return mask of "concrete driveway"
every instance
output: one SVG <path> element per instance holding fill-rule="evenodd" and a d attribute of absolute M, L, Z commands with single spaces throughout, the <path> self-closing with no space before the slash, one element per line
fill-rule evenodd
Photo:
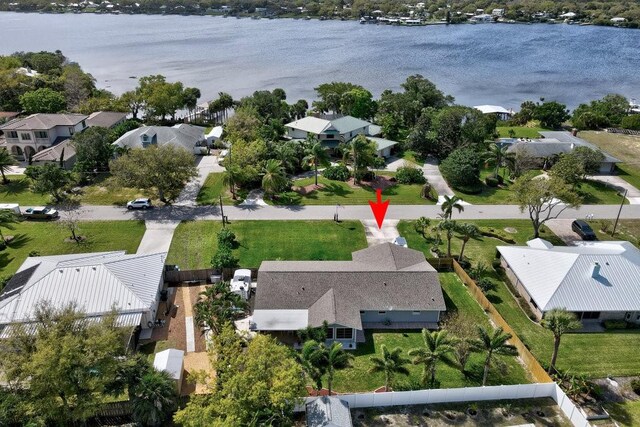
<path fill-rule="evenodd" d="M 615 175 L 598 175 L 589 177 L 590 179 L 602 182 L 624 194 L 624 191 L 627 190 L 627 194 L 626 197 L 630 204 L 640 204 L 640 190 L 635 187 L 620 177 Z"/>
<path fill-rule="evenodd" d="M 382 228 L 379 229 L 375 220 L 361 220 L 365 230 L 365 235 L 369 246 L 375 246 L 375 245 L 387 242 L 391 242 L 400 235 L 396 227 L 399 222 L 398 220 L 393 220 L 385 219 L 382 224 Z"/>
<path fill-rule="evenodd" d="M 177 199 L 174 204 L 178 206 L 196 206 L 196 199 L 199 192 L 210 173 L 222 172 L 226 169 L 219 165 L 217 156 L 198 156 L 196 159 L 196 166 L 198 171 L 198 175 L 186 185 Z"/>
<path fill-rule="evenodd" d="M 546 222 L 545 225 L 555 234 L 567 245 L 573 245 L 577 242 L 582 241 L 579 235 L 572 230 L 571 225 L 574 219 L 553 219 Z"/>
<path fill-rule="evenodd" d="M 181 223 L 177 220 L 164 220 L 160 221 L 152 220 L 145 221 L 146 230 L 140 243 L 136 254 L 149 254 L 163 252 L 168 252 L 169 250 L 176 227 Z"/>

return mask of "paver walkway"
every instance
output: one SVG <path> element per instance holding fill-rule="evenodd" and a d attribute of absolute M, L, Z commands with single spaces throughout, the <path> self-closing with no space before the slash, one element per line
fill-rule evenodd
<path fill-rule="evenodd" d="M 163 252 L 168 252 L 169 250 L 176 227 L 180 224 L 180 220 L 147 220 L 145 222 L 146 230 L 140 243 L 136 254 L 149 254 Z"/>
<path fill-rule="evenodd" d="M 382 228 L 379 229 L 375 220 L 362 220 L 368 245 L 371 246 L 387 242 L 391 242 L 400 235 L 396 227 L 397 227 L 399 220 L 385 220 L 383 223 Z"/>
<path fill-rule="evenodd" d="M 196 159 L 198 172 L 198 176 L 196 177 L 187 184 L 177 199 L 174 204 L 178 206 L 195 206 L 198 193 L 204 184 L 209 174 L 217 172 L 224 172 L 224 168 L 218 164 L 218 160 L 217 156 L 198 156 Z"/>
<path fill-rule="evenodd" d="M 588 177 L 590 179 L 602 182 L 624 194 L 624 191 L 627 190 L 627 194 L 626 197 L 630 204 L 635 204 L 640 205 L 640 190 L 635 187 L 626 181 L 622 178 L 618 176 L 612 175 L 596 175 Z"/>

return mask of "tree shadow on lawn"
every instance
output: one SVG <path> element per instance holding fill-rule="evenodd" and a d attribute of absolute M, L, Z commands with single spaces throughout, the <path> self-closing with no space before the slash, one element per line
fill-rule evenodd
<path fill-rule="evenodd" d="M 4 252 L 0 252 L 0 269 L 3 269 L 16 258 L 13 257 L 10 257 L 9 253 Z"/>
<path fill-rule="evenodd" d="M 501 297 L 495 294 L 489 293 L 490 294 L 486 294 L 486 298 L 493 304 L 501 304 L 503 301 Z"/>
<path fill-rule="evenodd" d="M 321 192 L 330 196 L 341 197 L 345 198 L 354 193 L 355 192 L 338 184 L 334 183 L 328 183 L 330 184 L 325 184 L 323 188 L 319 189 L 314 192 L 310 193 L 307 197 L 317 199 L 318 197 L 316 192 Z"/>
<path fill-rule="evenodd" d="M 4 196 L 15 196 L 28 190 L 29 190 L 30 184 L 28 178 L 24 178 L 17 180 L 11 180 L 10 178 L 8 184 L 3 184 L 1 188 L 4 192 Z"/>
<path fill-rule="evenodd" d="M 15 236 L 14 237 L 11 241 L 7 243 L 7 247 L 13 249 L 18 249 L 23 247 L 27 244 L 32 240 L 32 238 L 26 234 L 22 233 L 24 234 L 19 234 Z"/>

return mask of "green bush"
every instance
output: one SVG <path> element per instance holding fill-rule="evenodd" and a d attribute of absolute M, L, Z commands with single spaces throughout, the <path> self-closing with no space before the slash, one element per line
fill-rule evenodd
<path fill-rule="evenodd" d="M 640 130 L 640 114 L 635 114 L 633 115 L 627 116 L 622 119 L 621 123 L 621 127 L 625 129 L 636 130 Z"/>
<path fill-rule="evenodd" d="M 404 166 L 397 169 L 396 177 L 397 181 L 401 184 L 421 184 L 426 182 L 424 175 L 422 170 L 414 167 L 408 166 Z"/>
<path fill-rule="evenodd" d="M 478 153 L 474 150 L 469 148 L 462 148 L 453 151 L 440 165 L 440 170 L 443 176 L 451 186 L 461 191 L 478 189 L 482 190 L 479 179 L 480 173 Z"/>
<path fill-rule="evenodd" d="M 490 187 L 498 187 L 499 183 L 498 179 L 492 176 L 487 176 L 485 179 L 485 184 Z"/>
<path fill-rule="evenodd" d="M 364 181 L 369 182 L 374 180 L 375 178 L 375 174 L 373 171 L 365 170 L 367 171 L 361 170 L 356 173 L 356 178 L 360 181 Z"/>
<path fill-rule="evenodd" d="M 229 228 L 224 228 L 219 231 L 217 235 L 218 247 L 225 247 L 232 248 L 236 245 L 237 241 L 236 240 L 236 236 Z"/>
<path fill-rule="evenodd" d="M 623 320 L 605 320 L 603 323 L 604 328 L 608 330 L 625 329 L 627 328 L 627 322 Z"/>
<path fill-rule="evenodd" d="M 351 175 L 349 169 L 344 165 L 337 165 L 335 166 L 330 166 L 325 169 L 323 173 L 324 177 L 330 180 L 343 181 L 347 181 Z"/>
<path fill-rule="evenodd" d="M 436 201 L 438 200 L 438 194 L 437 192 L 429 182 L 427 182 L 422 186 L 421 193 L 421 197 L 429 200 Z"/>
<path fill-rule="evenodd" d="M 496 259 L 492 260 L 492 266 L 496 271 L 500 269 L 502 269 L 501 259 L 499 258 L 494 258 Z"/>
<path fill-rule="evenodd" d="M 220 246 L 212 258 L 211 263 L 214 270 L 220 271 L 224 268 L 237 268 L 239 265 L 239 259 L 233 256 L 232 249 L 226 246 Z"/>
<path fill-rule="evenodd" d="M 633 391 L 635 393 L 639 395 L 640 395 L 640 379 L 638 378 L 631 380 L 630 384 Z"/>

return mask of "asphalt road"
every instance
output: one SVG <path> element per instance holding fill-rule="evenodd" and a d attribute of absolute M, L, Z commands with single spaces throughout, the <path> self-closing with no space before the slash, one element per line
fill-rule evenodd
<path fill-rule="evenodd" d="M 224 213 L 230 221 L 237 220 L 332 220 L 337 210 L 340 219 L 349 220 L 363 220 L 374 219 L 369 205 L 340 206 L 332 206 L 224 206 Z M 213 220 L 221 218 L 219 206 L 170 206 L 156 207 L 147 211 L 129 211 L 124 208 L 109 206 L 87 206 L 81 207 L 83 220 L 137 220 L 175 221 L 186 220 Z M 471 205 L 466 207 L 462 213 L 454 212 L 453 219 L 529 219 L 528 212 L 521 212 L 516 205 Z M 440 206 L 428 205 L 390 205 L 386 217 L 393 220 L 414 219 L 421 217 L 436 218 L 441 211 Z M 615 218 L 618 212 L 619 206 L 613 205 L 586 205 L 578 209 L 566 209 L 559 218 L 583 218 L 590 214 L 596 219 Z M 623 205 L 621 219 L 640 219 L 640 205 Z"/>

